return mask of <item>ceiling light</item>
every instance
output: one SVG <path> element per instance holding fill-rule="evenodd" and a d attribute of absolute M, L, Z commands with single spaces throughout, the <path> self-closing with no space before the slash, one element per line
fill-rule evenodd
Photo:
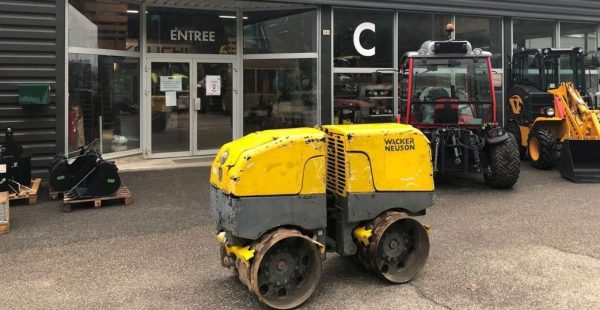
<path fill-rule="evenodd" d="M 128 9 L 126 12 L 130 14 L 139 14 L 139 10 Z"/>
<path fill-rule="evenodd" d="M 219 18 L 226 19 L 236 19 L 237 17 L 233 15 L 219 15 Z M 243 19 L 246 20 L 249 18 L 246 16 L 244 16 Z"/>

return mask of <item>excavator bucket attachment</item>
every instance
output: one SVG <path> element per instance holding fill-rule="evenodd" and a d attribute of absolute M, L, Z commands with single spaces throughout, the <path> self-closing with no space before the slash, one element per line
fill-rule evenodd
<path fill-rule="evenodd" d="M 559 169 L 561 176 L 575 183 L 600 183 L 600 140 L 564 140 L 559 161 Z"/>
<path fill-rule="evenodd" d="M 102 160 L 100 160 L 94 169 L 86 178 L 84 183 L 80 187 L 76 187 L 74 192 L 70 193 L 71 196 L 77 198 L 86 198 L 110 196 L 114 194 L 121 187 L 121 182 L 117 167 L 114 163 Z"/>

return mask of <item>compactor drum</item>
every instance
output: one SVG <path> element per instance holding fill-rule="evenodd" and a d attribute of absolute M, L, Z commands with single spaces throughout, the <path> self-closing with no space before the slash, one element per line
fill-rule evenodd
<path fill-rule="evenodd" d="M 414 218 L 424 214 L 433 203 L 434 189 L 429 141 L 422 133 L 409 125 L 392 124 L 348 125 L 261 131 L 222 146 L 212 165 L 210 181 L 211 207 L 221 252 L 221 262 L 223 266 L 234 269 L 240 280 L 266 305 L 279 309 L 293 308 L 305 302 L 312 294 L 317 286 L 326 252 L 336 252 L 344 256 L 356 256 L 364 266 L 393 283 L 402 283 L 412 280 L 424 266 L 429 250 L 428 228 Z"/>

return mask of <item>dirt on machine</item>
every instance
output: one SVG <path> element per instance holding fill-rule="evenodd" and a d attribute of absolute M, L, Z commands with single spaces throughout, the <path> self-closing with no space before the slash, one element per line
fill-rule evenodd
<path fill-rule="evenodd" d="M 451 39 L 446 41 L 427 41 L 422 45 L 420 50 L 406 53 L 400 61 L 400 85 L 401 114 L 404 122 L 422 130 L 431 142 L 433 158 L 434 172 L 440 175 L 459 173 L 474 173 L 483 174 L 486 183 L 492 188 L 511 188 L 518 180 L 520 172 L 519 150 L 515 137 L 499 126 L 497 118 L 497 108 L 491 64 L 492 54 L 478 48 L 474 49 L 468 41 L 456 41 Z M 447 32 L 452 33 L 454 28 L 449 25 Z"/>
<path fill-rule="evenodd" d="M 600 110 L 594 109 L 596 105 L 586 86 L 586 68 L 598 67 L 597 59 L 589 61 L 582 48 L 546 48 L 523 50 L 513 56 L 511 68 L 511 85 L 508 100 L 508 128 L 518 139 L 521 155 L 528 158 L 532 165 L 539 169 L 551 169 L 557 165 L 563 177 L 577 183 L 600 183 Z"/>
<path fill-rule="evenodd" d="M 239 279 L 264 304 L 275 309 L 289 309 L 304 304 L 318 287 L 323 262 L 330 251 L 343 256 L 352 256 L 366 268 L 391 283 L 402 283 L 412 280 L 424 266 L 429 252 L 429 228 L 417 220 L 434 203 L 434 184 L 429 140 L 418 130 L 410 125 L 393 124 L 337 125 L 309 128 L 270 130 L 254 133 L 222 146 L 211 167 L 211 206 L 223 266 L 232 269 Z"/>

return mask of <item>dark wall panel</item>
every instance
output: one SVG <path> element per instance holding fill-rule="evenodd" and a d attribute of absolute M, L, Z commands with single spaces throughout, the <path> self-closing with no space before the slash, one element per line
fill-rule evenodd
<path fill-rule="evenodd" d="M 476 14 L 503 16 L 546 18 L 566 20 L 587 21 L 600 21 L 600 1 L 596 0 L 571 0 L 567 1 L 563 0 L 385 0 L 381 1 L 347 0 L 280 0 L 271 2 L 281 2 L 315 4 L 322 4 L 338 6 L 348 6 L 421 11 L 429 11 Z"/>
<path fill-rule="evenodd" d="M 4 141 L 4 128 L 14 127 L 16 139 L 23 144 L 25 151 L 32 155 L 33 175 L 45 176 L 48 162 L 57 152 L 64 150 L 64 51 L 64 0 L 15 0 L 11 1 L 3 1 L 0 7 L 0 75 L 0 142 Z M 37 83 L 49 84 L 51 88 L 50 105 L 28 106 L 19 105 L 18 92 L 20 84 Z"/>

